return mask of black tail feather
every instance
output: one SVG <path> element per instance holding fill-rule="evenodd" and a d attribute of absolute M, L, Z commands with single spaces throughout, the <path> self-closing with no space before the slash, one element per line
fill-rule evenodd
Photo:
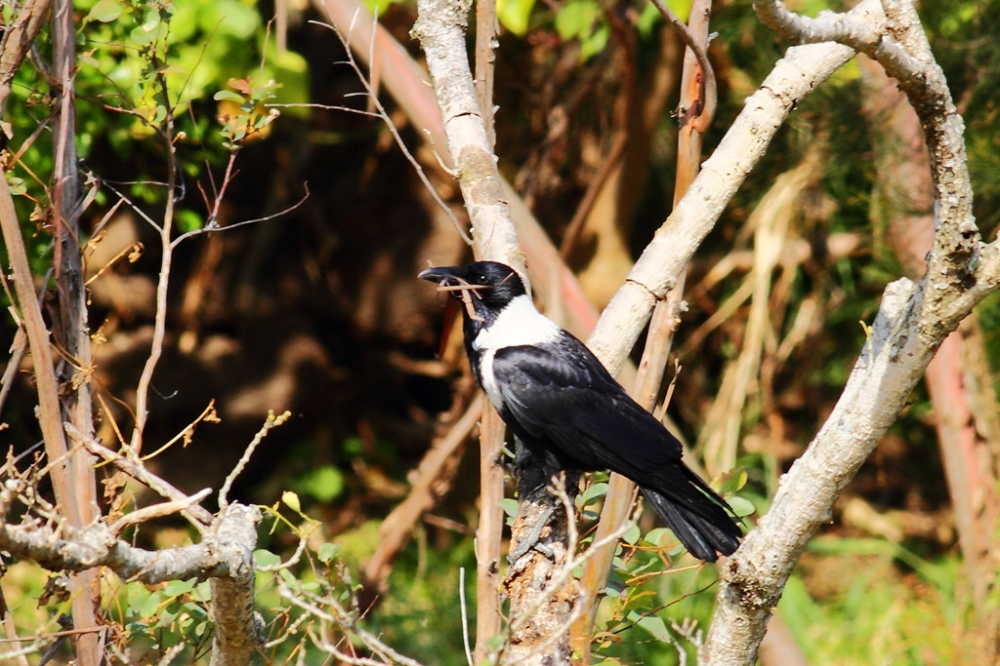
<path fill-rule="evenodd" d="M 724 500 L 704 496 L 704 502 L 697 513 L 687 506 L 679 503 L 650 488 L 642 487 L 643 494 L 689 552 L 699 559 L 709 562 L 716 562 L 719 553 L 729 556 L 738 548 L 742 534 L 739 524 L 733 516 L 718 504 Z"/>

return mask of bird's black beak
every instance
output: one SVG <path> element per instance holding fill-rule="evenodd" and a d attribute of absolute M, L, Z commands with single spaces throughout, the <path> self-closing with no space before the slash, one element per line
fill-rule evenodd
<path fill-rule="evenodd" d="M 457 283 L 462 281 L 454 273 L 452 269 L 448 267 L 435 267 L 422 270 L 417 277 L 421 279 L 437 283 L 446 286 L 452 282 Z"/>

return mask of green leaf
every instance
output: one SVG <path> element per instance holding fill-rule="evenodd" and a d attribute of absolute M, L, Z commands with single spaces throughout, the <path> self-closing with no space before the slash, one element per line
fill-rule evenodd
<path fill-rule="evenodd" d="M 728 499 L 727 501 L 735 514 L 739 517 L 749 516 L 755 512 L 756 508 L 753 503 L 748 500 L 738 496 L 735 496 Z"/>
<path fill-rule="evenodd" d="M 184 233 L 200 229 L 205 225 L 201 215 L 197 212 L 191 209 L 184 208 L 178 210 L 175 214 L 175 220 L 180 231 Z"/>
<path fill-rule="evenodd" d="M 165 595 L 169 597 L 175 597 L 189 592 L 195 588 L 195 580 L 190 579 L 188 580 L 178 580 L 170 581 L 164 586 L 162 590 Z"/>
<path fill-rule="evenodd" d="M 510 518 L 515 518 L 517 514 L 518 504 L 517 500 L 513 498 L 505 498 L 499 502 L 499 506 L 503 509 L 504 513 Z"/>
<path fill-rule="evenodd" d="M 628 527 L 622 536 L 622 540 L 631 545 L 634 545 L 639 539 L 641 535 L 641 531 L 636 523 L 632 522 Z"/>
<path fill-rule="evenodd" d="M 577 501 L 578 506 L 584 507 L 598 499 L 605 496 L 609 487 L 608 483 L 599 482 L 588 485 L 584 491 L 579 497 Z"/>
<path fill-rule="evenodd" d="M 562 40 L 566 41 L 576 38 L 584 39 L 593 33 L 593 26 L 601 13 L 601 6 L 592 0 L 575 0 L 564 5 L 556 15 L 555 20 L 556 32 Z"/>
<path fill-rule="evenodd" d="M 162 601 L 162 596 L 161 592 L 157 591 L 150 594 L 149 596 L 138 610 L 139 616 L 144 619 L 154 619 L 158 615 L 159 607 Z"/>
<path fill-rule="evenodd" d="M 656 639 L 661 642 L 667 643 L 671 641 L 668 630 L 663 620 L 659 616 L 653 615 L 648 615 L 638 619 L 636 624 L 651 634 Z"/>
<path fill-rule="evenodd" d="M 24 195 L 27 193 L 27 189 L 24 179 L 14 176 L 8 176 L 8 183 L 10 188 L 11 194 L 15 196 Z"/>
<path fill-rule="evenodd" d="M 711 485 L 720 495 L 725 496 L 733 495 L 744 487 L 747 481 L 748 476 L 745 468 L 737 466 L 719 475 L 712 481 Z"/>
<path fill-rule="evenodd" d="M 674 542 L 674 537 L 671 531 L 666 528 L 654 528 L 647 533 L 642 539 L 642 542 L 657 547 L 663 547 Z"/>
<path fill-rule="evenodd" d="M 153 43 L 167 33 L 167 23 L 159 21 L 154 24 L 146 24 L 138 26 L 131 31 L 129 36 L 132 42 L 139 46 L 146 46 Z"/>
<path fill-rule="evenodd" d="M 317 550 L 317 556 L 319 560 L 325 564 L 327 564 L 333 560 L 340 550 L 340 546 L 341 545 L 327 542 L 322 544 Z"/>
<path fill-rule="evenodd" d="M 230 101 L 242 105 L 245 101 L 244 96 L 229 90 L 220 90 L 213 95 L 213 99 L 216 101 Z"/>
<path fill-rule="evenodd" d="M 585 61 L 591 57 L 602 52 L 606 46 L 610 33 L 610 28 L 606 25 L 601 25 L 593 34 L 583 40 L 581 46 L 581 58 Z"/>
<path fill-rule="evenodd" d="M 281 559 L 278 555 L 264 549 L 259 549 L 254 552 L 254 555 L 257 565 L 263 567 L 272 566 L 279 563 Z"/>
<path fill-rule="evenodd" d="M 127 586 L 126 596 L 128 608 L 135 612 L 146 603 L 151 594 L 149 590 L 142 583 L 132 583 Z"/>
<path fill-rule="evenodd" d="M 203 3 L 209 10 L 203 13 L 202 25 L 206 32 L 213 32 L 217 29 L 222 34 L 234 37 L 239 40 L 246 40 L 252 38 L 260 25 L 260 15 L 254 5 L 237 0 L 216 0 L 212 3 Z M 213 23 L 206 25 L 209 14 L 214 21 L 222 20 L 217 24 Z"/>
<path fill-rule="evenodd" d="M 516 35 L 523 36 L 528 30 L 530 16 L 536 0 L 497 0 L 496 5 L 498 18 L 501 24 Z"/>
<path fill-rule="evenodd" d="M 123 4 L 118 0 L 98 0 L 87 15 L 86 21 L 94 20 L 106 23 L 113 21 L 119 18 L 124 10 Z"/>

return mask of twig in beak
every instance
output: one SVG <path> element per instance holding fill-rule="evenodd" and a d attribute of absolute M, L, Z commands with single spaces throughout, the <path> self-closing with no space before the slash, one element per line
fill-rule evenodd
<path fill-rule="evenodd" d="M 476 313 L 472 300 L 472 296 L 476 291 L 484 289 L 492 289 L 493 285 L 474 285 L 462 282 L 454 284 L 439 284 L 437 288 L 439 292 L 461 292 L 460 297 L 466 309 L 467 314 L 471 320 L 482 322 L 484 319 Z"/>

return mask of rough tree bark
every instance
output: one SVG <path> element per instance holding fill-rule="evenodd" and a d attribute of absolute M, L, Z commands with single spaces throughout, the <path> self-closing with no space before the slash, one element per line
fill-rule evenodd
<path fill-rule="evenodd" d="M 59 363 L 63 382 L 61 392 L 64 417 L 88 438 L 94 430 L 91 391 L 92 358 L 83 263 L 82 230 L 80 226 L 81 204 L 76 146 L 75 83 L 76 64 L 75 25 L 72 0 L 57 0 L 53 8 L 53 70 L 59 85 L 54 118 L 52 210 L 55 223 L 55 263 L 56 309 L 52 334 L 66 356 Z M 77 638 L 77 654 L 82 666 L 97 666 L 101 662 L 96 607 L 100 605 L 99 579 L 95 571 L 85 570 L 74 576 L 73 621 L 75 629 L 94 629 Z M 92 457 L 82 446 L 71 450 L 70 476 L 73 498 L 62 498 L 63 506 L 71 502 L 76 508 L 79 526 L 90 524 L 98 514 L 96 482 Z"/>
<path fill-rule="evenodd" d="M 953 104 L 941 70 L 934 61 L 912 4 L 888 1 L 881 4 L 866 0 L 845 14 L 824 14 L 819 20 L 804 19 L 786 11 L 780 3 L 758 2 L 754 5 L 763 21 L 786 37 L 802 41 L 838 41 L 873 56 L 899 83 L 920 116 L 930 154 L 937 209 L 937 230 L 924 277 L 917 285 L 904 277 L 888 286 L 868 339 L 836 407 L 807 450 L 782 479 L 771 509 L 723 569 L 716 611 L 706 645 L 707 662 L 714 664 L 752 664 L 767 622 L 800 553 L 820 525 L 828 520 L 833 504 L 905 404 L 941 342 L 986 294 L 1000 287 L 1000 246 L 982 244 L 971 213 L 972 195 L 966 169 L 962 122 Z"/>
<path fill-rule="evenodd" d="M 989 609 L 987 601 L 997 575 L 994 557 L 1000 502 L 995 480 L 996 462 L 990 444 L 1000 442 L 998 428 L 991 424 L 998 412 L 992 387 L 976 378 L 978 370 L 990 371 L 985 345 L 974 314 L 944 340 L 926 371 L 925 382 L 934 409 L 936 430 L 949 488 L 969 588 L 984 630 L 976 632 L 984 647 L 996 641 L 998 613 Z M 875 137 L 875 151 L 878 179 L 873 224 L 884 226 L 886 239 L 910 279 L 919 279 L 925 268 L 925 256 L 934 243 L 934 204 L 929 155 L 924 144 L 919 119 L 903 94 L 877 63 L 865 58 L 861 70 L 867 98 L 863 111 Z"/>
<path fill-rule="evenodd" d="M 411 33 L 422 45 L 442 116 L 449 152 L 456 167 L 456 174 L 472 224 L 476 258 L 502 261 L 527 276 L 524 256 L 519 247 L 492 147 L 479 107 L 465 43 L 467 19 L 472 3 L 452 0 L 421 0 L 418 4 L 418 19 Z M 521 630 L 513 630 L 503 660 L 512 663 L 529 664 L 552 658 L 551 663 L 569 663 L 568 628 L 576 602 L 575 586 L 554 591 L 549 582 L 565 559 L 573 555 L 566 550 L 566 518 L 558 498 L 547 490 L 550 468 L 540 476 L 522 474 L 517 483 L 520 491 L 518 514 L 512 533 L 516 541 L 540 532 L 542 522 L 553 518 L 545 529 L 544 541 L 553 548 L 551 559 L 532 549 L 512 563 L 505 585 L 510 598 L 512 618 L 528 610 L 532 615 L 531 622 L 520 622 Z M 484 464 L 497 464 L 491 460 L 484 460 Z"/>

